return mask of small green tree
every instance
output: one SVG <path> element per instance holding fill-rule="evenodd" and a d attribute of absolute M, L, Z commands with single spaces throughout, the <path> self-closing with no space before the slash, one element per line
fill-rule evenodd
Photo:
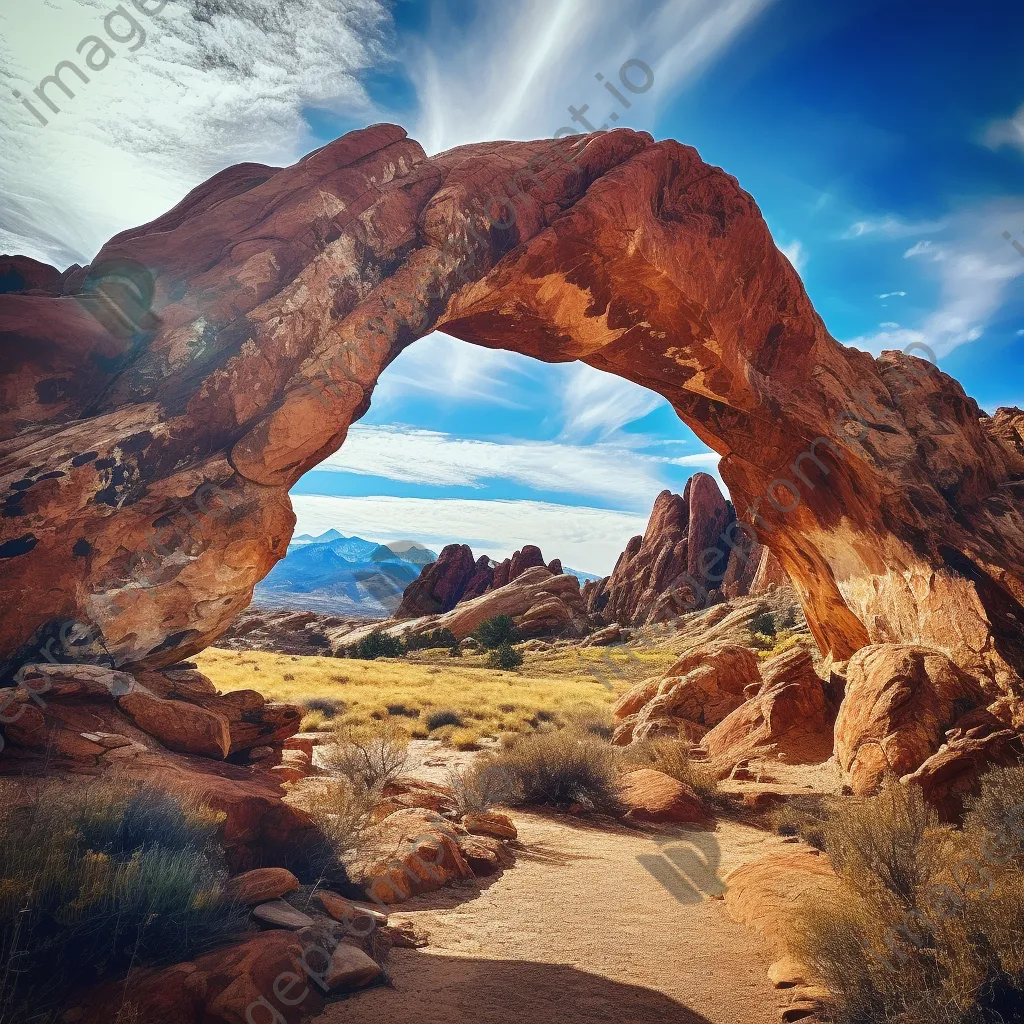
<path fill-rule="evenodd" d="M 405 647 L 401 639 L 378 629 L 360 640 L 356 646 L 356 657 L 367 660 L 373 660 L 379 657 L 402 657 L 406 652 Z"/>
<path fill-rule="evenodd" d="M 770 637 L 774 637 L 778 634 L 774 615 L 769 611 L 763 611 L 756 615 L 752 618 L 748 627 L 751 633 L 761 634 Z"/>
<path fill-rule="evenodd" d="M 518 668 L 523 662 L 523 656 L 510 643 L 506 642 L 501 644 L 489 653 L 487 661 L 488 667 L 510 670 Z"/>
<path fill-rule="evenodd" d="M 488 650 L 494 650 L 505 644 L 511 645 L 519 639 L 518 631 L 511 616 L 505 615 L 498 615 L 483 622 L 472 635 Z"/>

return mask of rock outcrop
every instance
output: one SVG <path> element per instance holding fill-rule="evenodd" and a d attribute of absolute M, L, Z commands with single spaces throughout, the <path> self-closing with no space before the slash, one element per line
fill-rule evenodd
<path fill-rule="evenodd" d="M 447 613 L 388 623 L 365 625 L 333 635 L 338 644 L 347 645 L 355 643 L 374 629 L 380 629 L 397 636 L 411 636 L 448 628 L 460 641 L 470 635 L 485 621 L 498 615 L 506 615 L 512 618 L 522 639 L 557 636 L 581 637 L 588 630 L 588 620 L 577 578 L 570 574 L 555 575 L 543 564 L 525 570 L 510 583 L 458 604 Z"/>
<path fill-rule="evenodd" d="M 436 329 L 469 341 L 558 362 L 578 359 L 662 393 L 704 442 L 722 455 L 720 470 L 737 510 L 791 578 L 821 651 L 841 662 L 869 643 L 911 642 L 942 648 L 993 697 L 1020 693 L 1024 654 L 1024 459 L 1013 409 L 987 418 L 954 380 L 921 359 L 890 352 L 877 358 L 834 342 L 747 192 L 690 148 L 625 129 L 548 141 L 465 146 L 431 158 L 396 125 L 377 125 L 349 133 L 286 169 L 246 163 L 219 172 L 162 217 L 108 241 L 90 268 L 22 281 L 27 289 L 0 294 L 0 328 L 6 340 L 0 419 L 0 548 L 7 605 L 0 626 L 0 677 L 74 634 L 73 660 L 111 659 L 117 667 L 163 668 L 211 644 L 250 601 L 253 587 L 285 553 L 294 522 L 287 491 L 299 477 L 343 444 L 349 424 L 365 412 L 380 371 L 409 343 Z"/>
<path fill-rule="evenodd" d="M 273 864 L 301 869 L 321 836 L 307 814 L 285 802 L 279 765 L 287 754 L 282 745 L 300 729 L 301 711 L 294 706 L 269 702 L 250 689 L 219 694 L 207 678 L 190 667 L 140 673 L 136 677 L 96 665 L 30 665 L 20 674 L 17 688 L 0 689 L 2 732 L 0 736 L 0 774 L 97 775 L 112 773 L 197 797 L 225 816 L 221 838 L 228 864 L 235 872 Z"/>
<path fill-rule="evenodd" d="M 533 545 L 526 545 L 511 557 L 495 564 L 485 554 L 475 559 L 470 546 L 462 544 L 453 544 L 445 547 L 436 561 L 425 566 L 418 579 L 407 587 L 394 617 L 401 619 L 440 614 L 451 611 L 457 605 L 506 586 L 520 577 L 530 568 L 546 566 L 541 550 Z M 551 574 L 562 575 L 561 560 L 555 559 L 546 567 Z"/>
<path fill-rule="evenodd" d="M 887 772 L 899 777 L 917 770 L 940 747 L 946 734 L 959 720 L 989 703 L 977 681 L 962 671 L 941 651 L 914 645 L 878 645 L 862 649 L 851 659 L 846 671 L 846 694 L 835 726 L 835 750 L 841 766 L 848 775 L 855 794 L 874 792 Z"/>
<path fill-rule="evenodd" d="M 667 621 L 689 611 L 703 608 L 726 597 L 745 596 L 760 560 L 760 545 L 738 527 L 733 507 L 722 495 L 714 478 L 699 472 L 689 479 L 681 497 L 665 489 L 657 497 L 644 535 L 631 538 L 610 575 L 599 582 L 588 583 L 583 590 L 588 612 L 605 622 L 630 626 Z"/>

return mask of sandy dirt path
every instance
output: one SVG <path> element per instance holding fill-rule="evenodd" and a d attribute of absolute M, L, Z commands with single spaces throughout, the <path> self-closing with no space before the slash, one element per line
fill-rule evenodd
<path fill-rule="evenodd" d="M 456 888 L 420 897 L 394 909 L 393 921 L 407 919 L 430 935 L 427 949 L 393 951 L 387 964 L 393 987 L 374 987 L 327 1008 L 316 1024 L 357 1021 L 369 1024 L 475 1022 L 499 1024 L 611 1022 L 618 1024 L 776 1024 L 787 994 L 773 990 L 766 977 L 768 958 L 754 933 L 730 920 L 723 903 L 696 890 L 722 890 L 704 864 L 720 857 L 719 875 L 760 856 L 779 841 L 742 825 L 723 823 L 715 833 L 696 833 L 678 829 L 658 834 L 632 831 L 623 827 L 597 828 L 568 817 L 516 812 L 521 844 L 516 865 L 486 887 Z"/>

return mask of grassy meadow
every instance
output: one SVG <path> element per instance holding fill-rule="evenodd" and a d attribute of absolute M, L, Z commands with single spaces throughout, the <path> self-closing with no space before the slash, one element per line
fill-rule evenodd
<path fill-rule="evenodd" d="M 616 699 L 634 683 L 664 670 L 676 658 L 672 652 L 656 649 L 637 651 L 566 647 L 542 652 L 524 651 L 525 662 L 517 672 L 486 668 L 483 655 L 468 655 L 454 660 L 444 651 L 416 652 L 400 659 L 381 658 L 373 661 L 208 649 L 196 658 L 200 669 L 223 691 L 254 688 L 269 698 L 298 704 L 308 708 L 302 728 L 312 730 L 341 726 L 360 728 L 383 722 L 400 727 L 413 738 L 438 737 L 458 746 L 471 746 L 477 737 L 526 732 L 562 724 L 576 716 L 605 716 Z"/>

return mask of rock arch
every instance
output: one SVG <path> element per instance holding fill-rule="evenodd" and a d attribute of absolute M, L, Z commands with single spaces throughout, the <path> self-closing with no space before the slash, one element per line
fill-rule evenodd
<path fill-rule="evenodd" d="M 690 148 L 624 129 L 554 141 L 470 145 L 430 158 L 398 126 L 378 125 L 349 134 L 285 169 L 239 164 L 203 183 L 166 215 L 108 241 L 90 270 L 75 267 L 63 275 L 19 257 L 1 264 L 0 326 L 5 353 L 0 412 L 0 570 L 7 607 L 0 623 L 0 651 L 8 674 L 20 662 L 65 653 L 151 668 L 171 664 L 211 643 L 250 600 L 253 586 L 285 552 L 294 521 L 286 491 L 299 476 L 341 446 L 350 423 L 366 411 L 379 373 L 403 348 L 435 327 L 476 344 L 514 350 L 547 361 L 581 360 L 659 392 L 722 459 L 721 470 L 741 518 L 751 523 L 792 576 L 820 647 L 840 660 L 872 641 L 917 640 L 943 647 L 997 691 L 1015 688 L 1024 665 L 1024 414 L 1012 409 L 985 418 L 956 382 L 925 361 L 889 352 L 879 359 L 841 346 L 830 336 L 747 192 Z M 143 267 L 154 295 L 137 310 L 138 287 L 103 282 L 120 267 Z"/>

